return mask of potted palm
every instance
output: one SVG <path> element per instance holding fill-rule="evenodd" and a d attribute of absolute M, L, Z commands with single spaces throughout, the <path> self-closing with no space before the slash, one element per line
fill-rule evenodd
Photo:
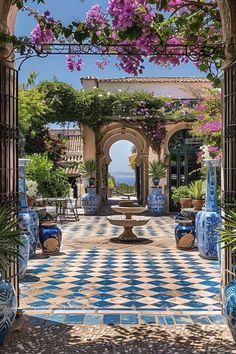
<path fill-rule="evenodd" d="M 192 200 L 190 191 L 188 186 L 181 186 L 177 188 L 172 192 L 172 196 L 171 197 L 173 201 L 176 206 L 180 203 L 181 209 L 186 208 L 191 208 L 192 206 Z"/>
<path fill-rule="evenodd" d="M 17 300 L 16 296 L 15 291 L 11 283 L 4 279 L 4 269 L 17 259 L 19 255 L 19 246 L 21 246 L 20 237 L 19 222 L 14 212 L 11 207 L 1 206 L 0 209 L 0 344 L 2 343 L 6 336 L 15 318 L 17 310 Z"/>
<path fill-rule="evenodd" d="M 156 188 L 159 185 L 160 179 L 166 176 L 166 166 L 160 161 L 154 160 L 150 162 L 149 163 L 148 171 L 150 178 L 151 176 L 153 184 Z"/>
<path fill-rule="evenodd" d="M 221 248 L 226 249 L 226 252 L 230 252 L 230 259 L 231 255 L 235 255 L 236 249 L 236 210 L 224 210 L 224 214 L 222 218 L 224 222 L 220 231 L 220 240 Z M 223 295 L 223 308 L 226 319 L 227 324 L 230 330 L 235 341 L 236 341 L 236 278 L 234 277 L 232 281 L 227 284 L 224 290 Z M 232 266 L 232 274 L 235 273 L 235 263 Z"/>
<path fill-rule="evenodd" d="M 83 177 L 88 178 L 88 187 L 94 187 L 95 185 L 95 179 L 97 168 L 97 163 L 95 160 L 91 159 L 88 159 L 86 160 L 80 164 L 80 172 L 82 176 Z"/>
<path fill-rule="evenodd" d="M 198 181 L 191 182 L 189 186 L 190 194 L 191 195 L 193 199 L 192 203 L 193 203 L 194 210 L 200 211 L 204 205 L 205 204 L 205 200 L 203 198 L 205 195 L 204 184 L 203 180 L 196 180 Z"/>

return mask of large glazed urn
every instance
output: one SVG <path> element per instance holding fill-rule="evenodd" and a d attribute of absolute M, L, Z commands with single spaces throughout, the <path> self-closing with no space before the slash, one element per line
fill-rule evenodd
<path fill-rule="evenodd" d="M 148 197 L 148 209 L 152 214 L 156 215 L 163 214 L 165 209 L 165 198 L 163 194 L 162 193 L 162 189 L 159 187 L 152 187 L 151 192 Z"/>
<path fill-rule="evenodd" d="M 7 281 L 4 280 L 0 274 L 0 345 L 2 344 L 12 325 L 14 321 L 17 311 L 17 300 L 15 291 L 11 283 Z"/>
<path fill-rule="evenodd" d="M 84 214 L 87 215 L 93 215 L 97 214 L 99 209 L 100 203 L 100 199 L 98 195 L 96 193 L 96 188 L 89 188 L 88 186 L 87 191 L 83 196 L 82 199 L 82 205 L 84 209 Z"/>
<path fill-rule="evenodd" d="M 54 223 L 46 222 L 44 222 L 40 224 L 39 238 L 42 251 L 43 254 L 47 254 L 56 253 L 60 251 L 61 244 L 62 238 L 62 233 L 59 227 Z"/>
<path fill-rule="evenodd" d="M 224 290 L 223 301 L 223 305 L 224 315 L 226 319 L 227 324 L 231 332 L 235 342 L 236 342 L 236 279 L 234 279 L 226 286 Z"/>
<path fill-rule="evenodd" d="M 217 203 L 217 194 L 216 192 L 217 188 L 216 169 L 219 165 L 219 161 L 213 160 L 205 160 L 204 164 L 207 168 L 206 193 L 205 204 L 205 208 L 201 211 L 199 211 L 196 217 L 196 233 L 199 253 L 201 257 L 208 259 L 218 259 L 218 251 L 217 244 L 220 237 L 219 233 L 219 229 L 221 225 L 221 217 L 219 213 L 219 209 Z"/>

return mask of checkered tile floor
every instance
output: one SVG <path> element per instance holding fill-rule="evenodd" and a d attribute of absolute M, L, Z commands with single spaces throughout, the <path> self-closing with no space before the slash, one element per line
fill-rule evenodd
<path fill-rule="evenodd" d="M 147 235 L 154 243 L 147 245 L 118 245 L 109 243 L 109 238 L 118 235 L 123 230 L 110 226 L 104 217 L 94 217 L 92 218 L 85 218 L 76 223 L 62 226 L 64 241 L 61 254 L 47 258 L 36 258 L 31 260 L 26 275 L 21 282 L 21 307 L 27 311 L 48 311 L 55 312 L 65 311 L 87 314 L 91 311 L 103 314 L 111 313 L 116 314 L 143 313 L 153 313 L 168 316 L 203 315 L 210 316 L 219 315 L 221 310 L 220 300 L 219 271 L 219 262 L 203 260 L 199 257 L 198 252 L 177 251 L 174 243 L 173 226 L 173 219 L 166 217 L 152 219 L 146 228 L 135 228 L 136 233 L 142 237 Z M 100 243 L 96 243 L 99 238 L 103 238 Z M 82 246 L 87 242 L 87 248 Z"/>

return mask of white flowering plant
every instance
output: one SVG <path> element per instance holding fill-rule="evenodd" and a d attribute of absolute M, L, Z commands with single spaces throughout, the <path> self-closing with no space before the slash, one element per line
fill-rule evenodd
<path fill-rule="evenodd" d="M 26 180 L 26 193 L 28 197 L 37 197 L 38 193 L 38 185 L 36 181 L 28 180 Z"/>

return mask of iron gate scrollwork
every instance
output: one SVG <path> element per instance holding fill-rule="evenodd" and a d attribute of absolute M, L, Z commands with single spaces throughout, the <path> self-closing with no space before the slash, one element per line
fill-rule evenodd
<path fill-rule="evenodd" d="M 222 160 L 223 166 L 223 204 L 226 209 L 236 209 L 236 62 L 224 70 L 223 97 L 223 126 L 222 130 L 223 152 L 223 156 Z M 223 261 L 224 261 L 223 268 L 223 280 L 226 286 L 235 276 L 235 272 L 233 269 L 232 265 L 236 263 L 236 254 L 231 252 L 232 251 L 226 248 Z"/>
<path fill-rule="evenodd" d="M 0 205 L 11 205 L 16 211 L 18 208 L 18 71 L 2 62 L 0 62 L 0 152 L 1 156 L 0 161 Z M 17 294 L 19 294 L 18 287 L 18 265 L 17 259 L 6 271 L 6 277 L 11 280 L 16 290 Z"/>

